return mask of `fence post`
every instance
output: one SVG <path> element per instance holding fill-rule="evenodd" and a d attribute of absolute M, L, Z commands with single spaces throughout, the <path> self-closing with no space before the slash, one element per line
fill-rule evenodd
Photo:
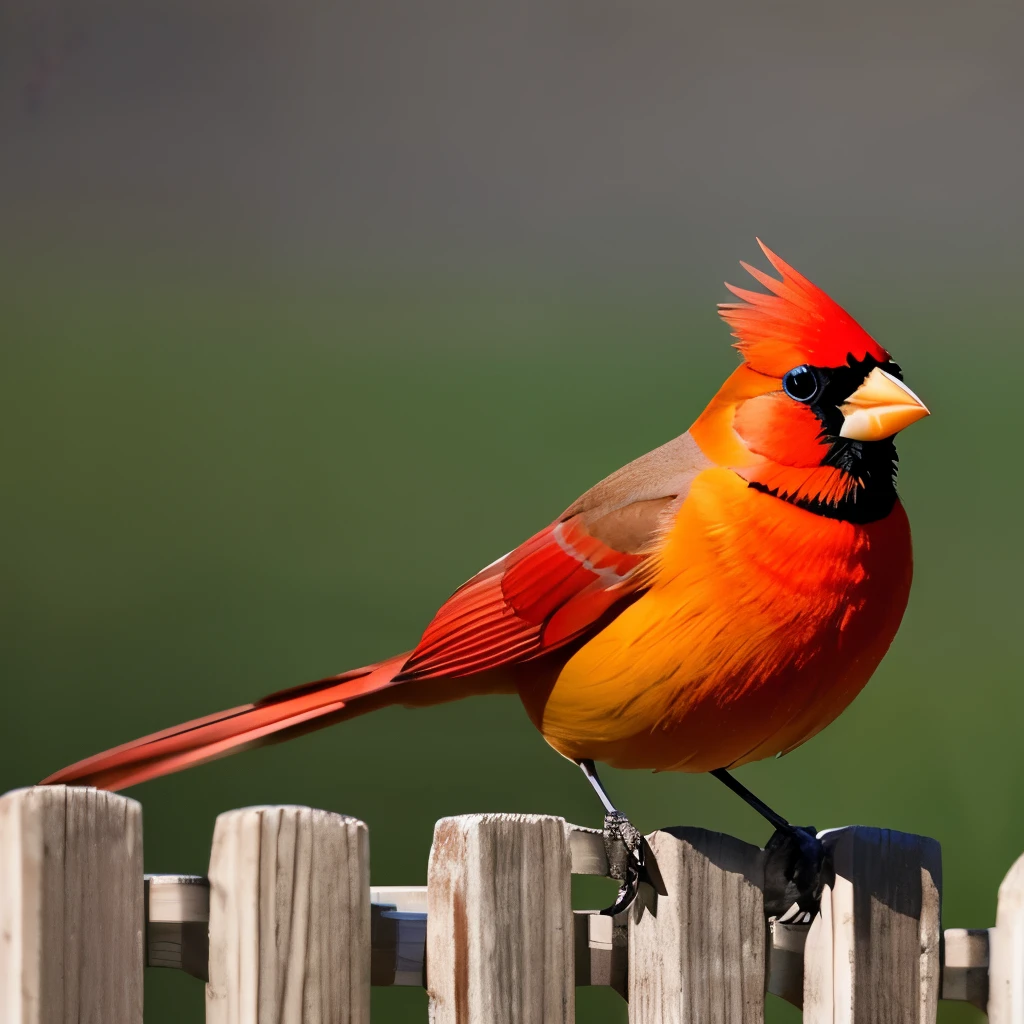
<path fill-rule="evenodd" d="M 655 832 L 647 838 L 666 895 L 652 895 L 653 905 L 630 912 L 628 986 L 630 1024 L 760 1024 L 764 1017 L 765 959 L 766 944 L 763 905 L 763 855 L 760 849 L 729 836 L 698 828 L 682 827 Z"/>
<path fill-rule="evenodd" d="M 135 801 L 95 789 L 54 786 L 15 790 L 0 798 L 0 1019 L 6 1024 L 64 1024 L 68 1020 L 87 1024 L 141 1024 L 143 1007 L 143 879 L 141 807 Z"/>
<path fill-rule="evenodd" d="M 479 814 L 438 820 L 428 867 L 427 978 L 432 1024 L 570 1024 L 574 1018 L 573 918 L 570 894 L 571 859 L 567 825 L 562 818 L 539 815 Z"/>
<path fill-rule="evenodd" d="M 823 891 L 820 914 L 813 921 L 806 941 L 804 957 L 804 1024 L 935 1024 L 940 976 L 940 944 L 941 858 L 939 845 L 934 839 L 888 830 L 856 826 L 832 831 L 823 836 L 836 877 Z"/>
<path fill-rule="evenodd" d="M 987 1011 L 990 1024 L 1024 1024 L 1024 856 L 1020 856 L 1009 870 L 999 888 L 996 919 L 996 926 L 990 933 L 989 993 Z"/>
<path fill-rule="evenodd" d="M 250 807 L 221 814 L 216 821 L 210 864 L 210 958 L 206 1002 L 207 1024 L 365 1024 L 369 1021 L 370 931 L 368 829 L 359 820 L 308 807 Z"/>

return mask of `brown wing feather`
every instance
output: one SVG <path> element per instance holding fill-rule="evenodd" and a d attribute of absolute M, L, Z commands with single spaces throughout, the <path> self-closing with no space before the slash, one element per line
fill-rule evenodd
<path fill-rule="evenodd" d="M 648 553 L 659 535 L 669 510 L 677 504 L 678 495 L 669 495 L 664 497 L 633 502 L 589 521 L 587 527 L 589 533 L 610 547 L 622 552 L 633 553 Z"/>
<path fill-rule="evenodd" d="M 656 540 L 664 521 L 672 506 L 683 501 L 696 474 L 713 465 L 687 432 L 635 460 L 608 476 L 586 492 L 562 514 L 560 522 L 579 514 L 590 533 L 617 550 L 632 553 L 647 552 Z"/>

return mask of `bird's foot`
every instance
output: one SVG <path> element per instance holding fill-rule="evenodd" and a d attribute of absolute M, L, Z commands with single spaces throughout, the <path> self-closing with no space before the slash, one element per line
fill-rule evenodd
<path fill-rule="evenodd" d="M 776 830 L 766 845 L 764 905 L 766 915 L 787 923 L 807 923 L 818 912 L 823 881 L 824 848 L 813 827 L 788 826 Z"/>
<path fill-rule="evenodd" d="M 614 905 L 601 911 L 601 915 L 614 916 L 628 909 L 637 900 L 640 882 L 648 880 L 645 865 L 645 843 L 643 837 L 622 812 L 614 811 L 605 814 L 603 834 L 604 843 L 609 865 L 609 875 L 621 883 Z"/>

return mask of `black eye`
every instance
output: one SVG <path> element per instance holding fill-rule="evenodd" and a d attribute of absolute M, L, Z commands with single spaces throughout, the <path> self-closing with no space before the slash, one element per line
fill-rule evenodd
<path fill-rule="evenodd" d="M 786 373 L 782 380 L 783 389 L 788 396 L 797 401 L 804 403 L 811 402 L 818 395 L 820 388 L 820 383 L 817 375 L 812 368 L 805 366 L 799 366 Z"/>

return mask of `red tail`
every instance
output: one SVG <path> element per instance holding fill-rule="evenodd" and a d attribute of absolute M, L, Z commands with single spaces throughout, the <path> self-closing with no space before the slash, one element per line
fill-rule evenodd
<path fill-rule="evenodd" d="M 274 694 L 252 704 L 240 706 L 146 736 L 77 762 L 44 780 L 43 784 L 77 784 L 117 790 L 248 748 L 292 737 L 398 700 L 382 693 L 396 684 L 395 678 L 408 658 L 407 653 L 377 664 Z"/>
<path fill-rule="evenodd" d="M 644 556 L 619 552 L 590 534 L 579 513 L 552 524 L 463 585 L 440 609 L 415 650 L 380 663 L 272 695 L 256 703 L 231 709 L 147 736 L 76 763 L 44 780 L 45 784 L 78 783 L 116 790 L 251 747 L 285 739 L 388 704 L 423 706 L 485 693 L 515 693 L 525 668 L 531 686 L 540 690 L 551 684 L 561 665 L 613 609 L 635 599 L 641 581 L 633 574 Z"/>

